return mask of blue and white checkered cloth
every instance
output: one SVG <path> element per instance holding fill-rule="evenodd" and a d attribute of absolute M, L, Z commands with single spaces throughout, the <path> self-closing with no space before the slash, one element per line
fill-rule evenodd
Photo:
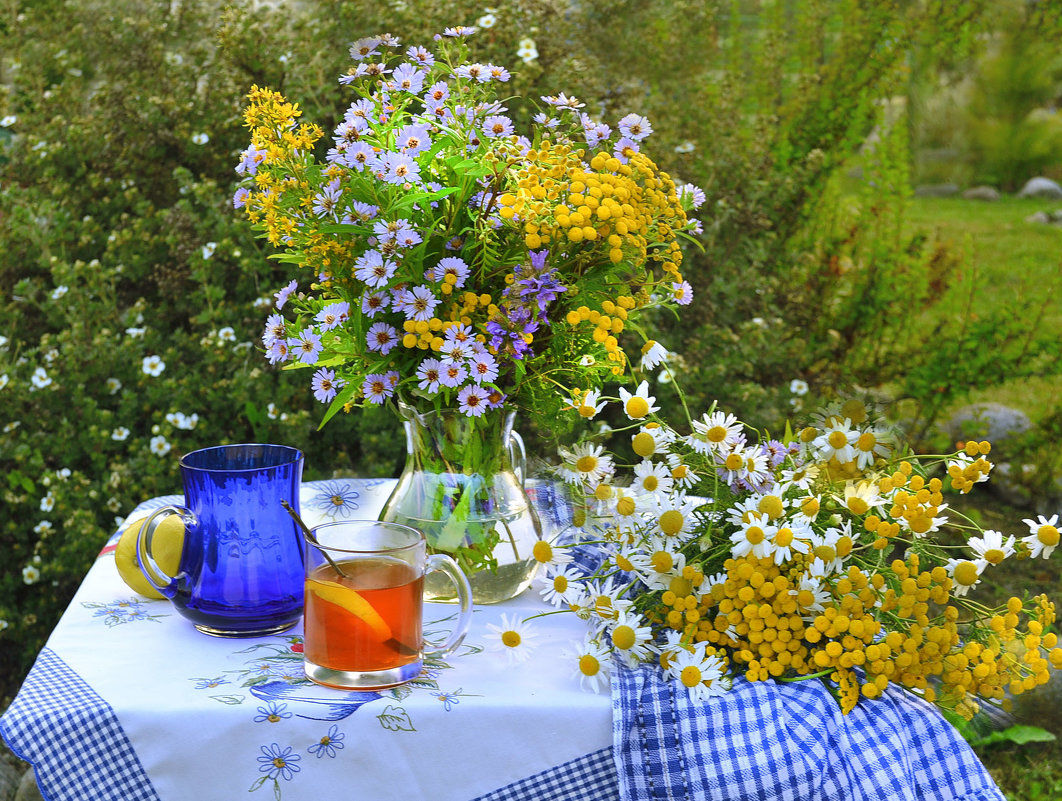
<path fill-rule="evenodd" d="M 861 703 L 845 717 L 825 685 L 816 680 L 788 683 L 735 681 L 733 691 L 695 705 L 685 692 L 653 667 L 642 666 L 636 669 L 618 668 L 613 675 L 614 753 L 622 799 L 633 801 L 699 801 L 706 798 L 733 801 L 1006 801 L 993 780 L 960 734 L 931 705 L 898 688 L 890 688 L 883 698 Z"/>
<path fill-rule="evenodd" d="M 112 708 L 55 654 L 46 647 L 39 655 L 22 688 L 0 721 L 0 735 L 20 758 L 33 764 L 42 796 L 46 799 L 91 799 L 95 801 L 160 801 Z"/>

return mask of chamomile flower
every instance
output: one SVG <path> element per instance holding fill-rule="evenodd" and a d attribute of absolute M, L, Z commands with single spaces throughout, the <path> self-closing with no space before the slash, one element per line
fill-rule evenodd
<path fill-rule="evenodd" d="M 587 635 L 579 646 L 566 654 L 567 658 L 572 660 L 576 666 L 573 677 L 579 679 L 581 688 L 597 693 L 609 690 L 612 660 L 608 649 L 597 638 Z"/>
<path fill-rule="evenodd" d="M 563 461 L 561 471 L 569 482 L 595 486 L 612 473 L 614 469 L 611 455 L 607 454 L 603 446 L 584 442 L 575 445 L 574 449 L 570 452 L 562 450 L 561 454 Z"/>
<path fill-rule="evenodd" d="M 840 421 L 835 418 L 815 440 L 812 444 L 816 457 L 825 462 L 834 459 L 842 465 L 851 462 L 857 457 L 854 445 L 859 436 L 859 432 L 851 428 L 851 421 L 846 418 Z"/>
<path fill-rule="evenodd" d="M 641 428 L 631 439 L 632 449 L 645 460 L 657 454 L 664 454 L 675 439 L 675 435 L 672 430 L 654 423 L 649 423 Z"/>
<path fill-rule="evenodd" d="M 708 654 L 703 642 L 690 649 L 678 649 L 669 661 L 668 673 L 688 690 L 690 699 L 696 703 L 712 697 L 721 695 L 731 689 L 731 682 L 726 673 L 726 665 L 720 656 L 714 653 Z"/>
<path fill-rule="evenodd" d="M 660 364 L 664 363 L 670 355 L 669 351 L 658 342 L 650 339 L 641 347 L 641 368 L 644 370 L 651 370 Z"/>
<path fill-rule="evenodd" d="M 860 431 L 855 442 L 855 456 L 857 467 L 862 470 L 872 467 L 879 458 L 887 458 L 891 452 L 888 435 L 883 431 L 867 428 Z"/>
<path fill-rule="evenodd" d="M 547 566 L 544 574 L 540 574 L 540 593 L 544 601 L 556 607 L 571 604 L 582 592 L 582 574 L 570 565 L 559 565 L 555 563 Z"/>
<path fill-rule="evenodd" d="M 1022 519 L 1029 526 L 1030 534 L 1021 539 L 1028 547 L 1033 558 L 1041 557 L 1048 558 L 1059 544 L 1060 536 L 1058 526 L 1058 515 L 1054 514 L 1049 519 L 1042 515 L 1038 516 L 1037 520 Z"/>
<path fill-rule="evenodd" d="M 684 543 L 688 538 L 695 520 L 695 510 L 701 502 L 696 500 L 686 498 L 684 493 L 671 493 L 660 503 L 655 520 L 656 528 L 664 537 Z"/>
<path fill-rule="evenodd" d="M 690 422 L 694 432 L 686 438 L 686 443 L 697 452 L 703 454 L 724 452 L 731 449 L 743 440 L 743 424 L 733 415 L 719 411 L 704 414 L 700 421 L 695 420 Z"/>
<path fill-rule="evenodd" d="M 600 400 L 600 390 L 589 390 L 583 393 L 578 405 L 573 406 L 581 417 L 585 419 L 592 419 L 605 408 L 606 403 Z"/>
<path fill-rule="evenodd" d="M 985 529 L 982 537 L 971 537 L 967 542 L 968 547 L 972 550 L 978 560 L 983 560 L 989 564 L 998 565 L 1006 558 L 1015 554 L 1015 538 L 1011 535 L 1004 540 L 1004 535 L 997 530 Z"/>
<path fill-rule="evenodd" d="M 675 453 L 668 453 L 666 457 L 675 485 L 680 489 L 685 490 L 695 485 L 697 480 L 697 476 L 683 460 L 679 454 Z"/>
<path fill-rule="evenodd" d="M 617 620 L 622 613 L 631 607 L 633 602 L 619 596 L 625 591 L 626 587 L 618 585 L 611 577 L 603 581 L 596 582 L 584 588 L 580 598 L 581 605 L 588 609 L 590 614 L 604 621 Z"/>
<path fill-rule="evenodd" d="M 780 480 L 778 491 L 783 493 L 790 488 L 797 488 L 806 492 L 810 490 L 819 477 L 821 471 L 818 465 L 810 463 L 795 465 L 791 468 L 783 468 L 780 472 Z"/>
<path fill-rule="evenodd" d="M 655 405 L 655 397 L 650 395 L 648 382 L 643 380 L 638 386 L 633 394 L 622 387 L 619 390 L 620 398 L 625 412 L 630 420 L 640 420 L 652 413 L 658 411 L 659 407 Z"/>
<path fill-rule="evenodd" d="M 850 482 L 845 483 L 843 500 L 846 507 L 854 514 L 860 516 L 867 514 L 870 510 L 879 510 L 886 503 L 886 499 L 880 495 L 878 484 L 870 481 Z"/>
<path fill-rule="evenodd" d="M 979 584 L 981 575 L 988 563 L 983 560 L 970 561 L 951 558 L 947 561 L 946 568 L 948 574 L 953 580 L 952 594 L 956 597 L 963 597 L 971 589 Z"/>
<path fill-rule="evenodd" d="M 563 547 L 557 547 L 546 540 L 538 540 L 533 547 L 532 554 L 535 560 L 541 564 L 547 566 L 560 566 L 568 564 L 572 562 L 572 557 L 568 549 Z"/>
<path fill-rule="evenodd" d="M 778 529 L 770 523 L 767 514 L 750 514 L 748 520 L 742 523 L 742 527 L 731 535 L 730 539 L 734 546 L 731 553 L 736 559 L 751 554 L 758 558 L 763 559 L 773 555 L 774 549 L 773 539 Z"/>
<path fill-rule="evenodd" d="M 652 637 L 652 629 L 647 625 L 642 617 L 632 611 L 627 610 L 619 613 L 609 627 L 608 634 L 613 651 L 617 655 L 631 667 L 635 666 L 649 656 Z"/>
<path fill-rule="evenodd" d="M 795 597 L 798 605 L 808 613 L 821 613 L 832 600 L 832 596 L 824 585 L 822 576 L 806 573 L 801 576 L 797 587 L 789 590 L 789 594 Z"/>
<path fill-rule="evenodd" d="M 644 497 L 660 501 L 673 490 L 673 480 L 670 476 L 670 472 L 664 464 L 644 459 L 634 467 L 634 478 L 630 487 L 632 491 Z"/>
<path fill-rule="evenodd" d="M 780 565 L 793 559 L 793 553 L 807 554 L 811 548 L 808 539 L 809 530 L 796 523 L 780 524 L 771 540 L 775 564 Z"/>
<path fill-rule="evenodd" d="M 489 642 L 489 649 L 493 651 L 504 651 L 509 664 L 515 664 L 525 661 L 538 644 L 538 632 L 531 627 L 528 621 L 521 621 L 517 615 L 502 614 L 501 625 L 487 623 L 487 627 L 492 633 Z"/>

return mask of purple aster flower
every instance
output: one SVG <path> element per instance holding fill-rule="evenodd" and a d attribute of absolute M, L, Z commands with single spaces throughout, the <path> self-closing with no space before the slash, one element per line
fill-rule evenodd
<path fill-rule="evenodd" d="M 490 138 L 494 138 L 511 135 L 514 131 L 513 123 L 509 118 L 503 115 L 493 115 L 486 118 L 483 122 L 482 128 L 484 135 Z"/>
<path fill-rule="evenodd" d="M 408 92 L 412 94 L 416 94 L 420 92 L 423 86 L 425 74 L 418 66 L 410 63 L 402 63 L 393 73 L 389 86 L 392 90 Z"/>
<path fill-rule="evenodd" d="M 442 374 L 442 364 L 438 359 L 432 358 L 427 358 L 418 367 L 416 375 L 418 380 L 418 387 L 422 390 L 432 394 L 438 393 Z"/>
<path fill-rule="evenodd" d="M 276 301 L 276 307 L 278 310 L 282 309 L 286 302 L 295 291 L 297 287 L 297 282 L 294 278 L 290 283 L 274 294 Z"/>
<path fill-rule="evenodd" d="M 437 306 L 440 302 L 427 286 L 417 286 L 407 292 L 406 305 L 412 313 L 412 319 L 416 321 L 427 321 L 431 319 Z"/>
<path fill-rule="evenodd" d="M 468 377 L 467 369 L 462 364 L 441 362 L 440 365 L 440 376 L 439 381 L 440 385 L 451 388 L 456 387 L 463 383 Z"/>
<path fill-rule="evenodd" d="M 370 36 L 359 39 L 350 45 L 349 52 L 352 59 L 356 61 L 361 61 L 376 55 L 382 42 L 379 36 Z"/>
<path fill-rule="evenodd" d="M 551 129 L 556 128 L 559 123 L 559 119 L 548 116 L 545 112 L 540 112 L 534 115 L 533 120 L 536 124 Z"/>
<path fill-rule="evenodd" d="M 307 364 L 315 364 L 323 348 L 320 336 L 315 333 L 311 330 L 307 330 L 300 333 L 299 337 L 289 341 L 289 346 L 297 355 L 300 362 Z"/>
<path fill-rule="evenodd" d="M 381 404 L 394 394 L 393 387 L 385 374 L 369 374 L 366 377 L 362 386 L 362 391 L 367 400 L 375 404 Z"/>
<path fill-rule="evenodd" d="M 259 163 L 264 159 L 267 154 L 266 149 L 258 149 L 252 144 L 241 153 L 240 160 L 235 169 L 239 175 L 255 176 Z"/>
<path fill-rule="evenodd" d="M 447 83 L 441 81 L 434 84 L 427 89 L 424 95 L 423 100 L 425 106 L 437 106 L 444 102 L 450 95 L 450 90 Z"/>
<path fill-rule="evenodd" d="M 320 368 L 313 375 L 311 384 L 316 398 L 323 403 L 328 403 L 335 397 L 339 389 L 343 387 L 345 383 L 342 379 L 336 377 L 335 372 L 327 368 Z"/>
<path fill-rule="evenodd" d="M 335 179 L 330 182 L 318 193 L 314 197 L 313 212 L 320 217 L 326 217 L 330 216 L 334 219 L 337 219 L 336 210 L 342 191 L 339 187 L 339 179 Z"/>
<path fill-rule="evenodd" d="M 463 364 L 472 354 L 472 350 L 468 342 L 452 339 L 445 339 L 439 350 L 443 364 Z"/>
<path fill-rule="evenodd" d="M 491 354 L 484 352 L 473 356 L 470 361 L 469 371 L 472 378 L 477 384 L 488 383 L 495 381 L 498 376 L 498 365 L 496 360 Z"/>
<path fill-rule="evenodd" d="M 407 219 L 399 219 L 390 221 L 380 220 L 374 223 L 373 230 L 378 237 L 381 244 L 391 242 L 403 248 L 411 247 L 422 242 L 422 238 Z"/>
<path fill-rule="evenodd" d="M 403 286 L 392 290 L 390 302 L 392 311 L 403 315 L 409 320 L 412 316 L 412 311 L 410 305 L 410 293 L 407 287 Z"/>
<path fill-rule="evenodd" d="M 376 156 L 375 152 L 371 146 L 364 142 L 350 143 L 343 154 L 343 163 L 352 169 L 359 170 L 365 169 L 374 160 Z"/>
<path fill-rule="evenodd" d="M 638 142 L 627 137 L 622 137 L 613 145 L 613 155 L 623 164 L 628 163 L 629 159 L 627 152 L 628 150 L 634 153 L 640 152 L 640 146 Z"/>
<path fill-rule="evenodd" d="M 704 191 L 698 187 L 690 183 L 684 183 L 676 188 L 677 193 L 681 199 L 689 202 L 692 209 L 696 209 L 703 205 L 706 200 L 706 196 Z"/>
<path fill-rule="evenodd" d="M 321 330 L 326 331 L 331 330 L 343 324 L 349 317 L 349 304 L 344 301 L 334 303 L 330 304 L 319 311 L 315 317 L 315 319 L 320 325 Z"/>
<path fill-rule="evenodd" d="M 349 106 L 344 115 L 345 121 L 351 121 L 358 118 L 362 119 L 367 123 L 374 118 L 377 110 L 374 102 L 367 98 L 362 98 L 355 101 Z"/>
<path fill-rule="evenodd" d="M 445 28 L 442 36 L 453 38 L 457 38 L 471 36 L 477 32 L 477 28 L 470 26 L 456 26 Z"/>
<path fill-rule="evenodd" d="M 459 391 L 457 398 L 460 410 L 468 417 L 477 417 L 482 415 L 486 410 L 488 401 L 487 396 L 487 392 L 482 388 L 475 384 L 468 384 Z"/>
<path fill-rule="evenodd" d="M 395 263 L 384 259 L 382 254 L 376 250 L 368 250 L 354 262 L 355 272 L 355 277 L 373 288 L 384 287 L 394 274 L 397 268 Z"/>
<path fill-rule="evenodd" d="M 542 101 L 553 107 L 564 109 L 572 110 L 584 107 L 584 104 L 575 97 L 565 95 L 563 92 L 556 96 L 541 96 Z"/>
<path fill-rule="evenodd" d="M 406 52 L 406 56 L 413 62 L 423 67 L 429 67 L 435 63 L 435 59 L 432 53 L 425 48 L 420 46 L 411 46 Z"/>
<path fill-rule="evenodd" d="M 350 205 L 350 209 L 351 215 L 361 221 L 368 221 L 372 219 L 377 215 L 379 210 L 377 206 L 358 201 L 353 201 Z"/>
<path fill-rule="evenodd" d="M 678 304 L 684 306 L 688 305 L 692 302 L 693 294 L 693 290 L 691 286 L 687 281 L 684 280 L 680 283 L 672 283 L 672 289 L 675 300 Z"/>
<path fill-rule="evenodd" d="M 271 314 L 267 319 L 264 331 L 261 338 L 263 343 L 266 348 L 270 348 L 277 339 L 286 340 L 286 323 L 283 317 L 279 314 Z"/>
<path fill-rule="evenodd" d="M 444 334 L 445 341 L 458 342 L 470 342 L 474 341 L 474 336 L 471 327 L 464 323 L 448 326 Z"/>
<path fill-rule="evenodd" d="M 283 363 L 289 359 L 291 355 L 287 339 L 276 339 L 269 347 L 266 356 L 271 364 Z"/>
<path fill-rule="evenodd" d="M 490 81 L 490 73 L 485 65 L 477 63 L 473 63 L 458 66 L 453 72 L 457 77 L 472 80 L 483 83 Z"/>
<path fill-rule="evenodd" d="M 419 164 L 411 157 L 404 153 L 387 153 L 379 159 L 378 165 L 382 170 L 378 173 L 382 180 L 389 184 L 400 185 L 406 183 L 416 183 L 420 181 Z"/>
<path fill-rule="evenodd" d="M 383 322 L 377 322 L 372 325 L 369 330 L 367 336 L 367 346 L 370 351 L 377 351 L 386 356 L 399 342 L 398 331 L 392 326 Z"/>
<path fill-rule="evenodd" d="M 618 125 L 619 129 L 623 135 L 637 141 L 641 141 L 652 133 L 652 127 L 646 117 L 631 113 L 619 120 Z"/>
<path fill-rule="evenodd" d="M 233 196 L 232 202 L 235 209 L 243 208 L 246 204 L 250 196 L 250 193 L 248 189 L 244 187 L 240 187 L 236 191 Z"/>
<path fill-rule="evenodd" d="M 510 74 L 505 67 L 487 63 L 486 68 L 491 79 L 501 82 L 508 82 L 510 79 Z"/>
<path fill-rule="evenodd" d="M 387 67 L 386 62 L 376 63 L 360 64 L 356 69 L 354 73 L 354 78 L 365 77 L 373 77 L 371 78 L 383 77 L 392 71 Z"/>
<path fill-rule="evenodd" d="M 370 318 L 374 318 L 379 313 L 387 309 L 390 303 L 388 296 L 385 292 L 375 292 L 371 293 L 367 293 L 363 296 L 361 306 L 362 312 Z"/>
<path fill-rule="evenodd" d="M 429 149 L 431 142 L 429 135 L 429 128 L 427 124 L 417 123 L 404 126 L 396 133 L 396 146 L 408 155 L 414 157 Z"/>

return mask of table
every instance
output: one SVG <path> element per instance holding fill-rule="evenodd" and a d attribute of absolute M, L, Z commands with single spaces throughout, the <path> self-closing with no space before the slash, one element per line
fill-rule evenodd
<path fill-rule="evenodd" d="M 583 623 L 570 614 L 532 620 L 539 640 L 526 662 L 509 665 L 487 626 L 505 615 L 527 617 L 549 609 L 531 592 L 503 604 L 475 608 L 471 630 L 459 652 L 433 664 L 414 683 L 379 693 L 347 693 L 306 683 L 301 672 L 301 629 L 250 640 L 215 639 L 199 633 L 165 601 L 149 601 L 130 592 L 113 567 L 113 537 L 86 577 L 0 725 L 0 733 L 15 752 L 34 765 L 42 792 L 49 800 L 158 801 L 256 799 L 435 799 L 442 801 L 673 799 L 872 799 L 868 788 L 888 788 L 889 797 L 998 801 L 1003 798 L 973 754 L 933 709 L 899 691 L 861 722 L 856 712 L 843 721 L 819 682 L 782 685 L 737 681 L 733 693 L 691 710 L 651 669 L 615 671 L 611 697 L 582 691 L 563 652 L 583 636 Z M 376 516 L 394 483 L 389 480 L 348 480 L 304 483 L 300 500 L 306 521 Z M 426 611 L 427 629 L 444 625 L 453 607 L 431 604 Z M 146 501 L 129 516 L 182 499 L 169 496 Z"/>

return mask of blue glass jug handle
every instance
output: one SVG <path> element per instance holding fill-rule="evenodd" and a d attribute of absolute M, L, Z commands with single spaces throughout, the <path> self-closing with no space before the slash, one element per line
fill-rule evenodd
<path fill-rule="evenodd" d="M 198 525 L 198 520 L 190 510 L 184 507 L 169 505 L 155 510 L 142 525 L 137 535 L 136 551 L 138 564 L 141 571 L 151 586 L 168 598 L 172 598 L 177 592 L 176 582 L 183 574 L 171 577 L 164 573 L 152 555 L 152 541 L 158 526 L 171 515 L 180 516 L 184 531 L 182 536 L 186 537 L 189 530 Z"/>
<path fill-rule="evenodd" d="M 509 440 L 507 444 L 511 461 L 516 474 L 521 486 L 525 485 L 526 471 L 526 450 L 524 442 L 520 434 L 515 431 L 510 431 Z"/>

